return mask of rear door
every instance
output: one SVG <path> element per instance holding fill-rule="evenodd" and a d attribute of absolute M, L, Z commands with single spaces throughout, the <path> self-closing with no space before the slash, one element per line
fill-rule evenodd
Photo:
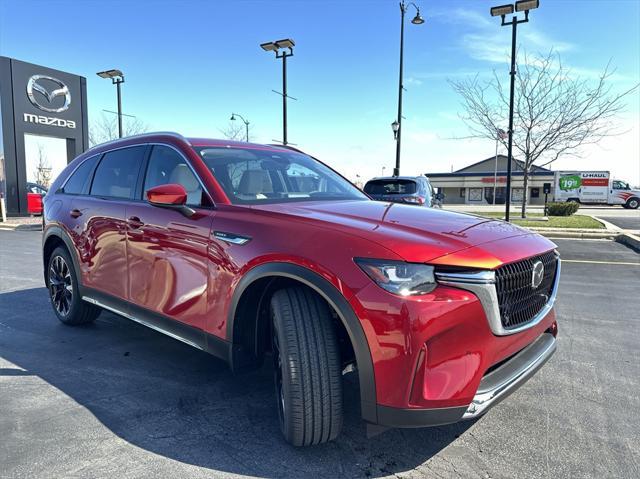
<path fill-rule="evenodd" d="M 79 253 L 82 282 L 84 286 L 123 300 L 128 298 L 125 212 L 127 203 L 133 199 L 147 146 L 134 146 L 111 151 L 104 154 L 93 171 L 92 179 L 88 188 L 82 189 L 89 194 L 79 194 L 72 200 L 70 216 L 74 218 L 73 227 L 73 238 Z"/>
<path fill-rule="evenodd" d="M 213 214 L 213 203 L 186 159 L 178 150 L 166 145 L 153 145 L 136 198 L 126 209 L 127 226 L 129 277 L 129 296 L 131 303 L 153 313 L 170 318 L 200 329 L 204 329 L 207 315 L 207 288 L 209 279 L 208 260 L 208 247 Z M 153 187 L 170 183 L 181 184 L 187 192 L 187 204 L 197 212 L 189 218 L 175 210 L 153 206 L 145 201 L 146 191 Z"/>

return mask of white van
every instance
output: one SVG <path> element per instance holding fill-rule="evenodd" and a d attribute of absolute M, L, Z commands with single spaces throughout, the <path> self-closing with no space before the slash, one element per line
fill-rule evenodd
<path fill-rule="evenodd" d="M 584 204 L 595 204 L 620 205 L 626 208 L 637 209 L 640 205 L 640 190 L 632 190 L 627 183 L 619 180 L 611 180 L 609 171 L 557 171 L 555 176 L 554 201 L 574 201 Z"/>

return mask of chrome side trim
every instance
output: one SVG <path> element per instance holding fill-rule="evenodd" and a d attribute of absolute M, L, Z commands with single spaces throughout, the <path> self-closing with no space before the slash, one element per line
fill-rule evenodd
<path fill-rule="evenodd" d="M 483 414 L 490 408 L 508 396 L 523 384 L 553 355 L 557 348 L 557 340 L 551 333 L 543 333 L 538 339 L 497 369 L 487 374 L 483 379 L 471 403 L 464 414 L 462 419 L 473 419 Z"/>
<path fill-rule="evenodd" d="M 95 305 L 119 315 L 150 328 L 198 349 L 203 350 L 201 346 L 191 341 L 148 322 L 139 318 L 135 317 L 116 308 L 107 305 L 89 296 L 82 296 L 82 300 Z"/>
<path fill-rule="evenodd" d="M 213 236 L 218 239 L 219 239 L 228 243 L 239 245 L 243 245 L 249 242 L 252 239 L 249 237 L 221 231 L 214 231 Z"/>
<path fill-rule="evenodd" d="M 554 306 L 557 295 L 561 271 L 561 261 L 558 256 L 556 274 L 551 295 L 542 310 L 530 321 L 516 328 L 508 329 L 503 327 L 500 314 L 497 294 L 495 284 L 495 275 L 494 271 L 485 271 L 469 273 L 436 273 L 438 283 L 470 291 L 475 294 L 481 302 L 490 327 L 492 331 L 495 335 L 504 336 L 518 333 L 528 329 L 536 325 L 542 321 Z"/>

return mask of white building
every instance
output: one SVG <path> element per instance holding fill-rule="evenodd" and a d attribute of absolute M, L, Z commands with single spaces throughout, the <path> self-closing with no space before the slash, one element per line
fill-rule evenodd
<path fill-rule="evenodd" d="M 426 173 L 433 187 L 445 194 L 444 204 L 493 204 L 494 174 L 496 167 L 496 158 L 492 157 L 451 173 Z M 545 168 L 533 166 L 529 176 L 526 198 L 528 204 L 544 204 L 544 198 L 543 187 L 546 182 L 550 184 L 551 192 L 547 198 L 551 202 L 553 198 L 554 172 Z M 511 203 L 521 203 L 524 196 L 523 183 L 523 162 L 513 158 L 511 184 Z M 506 182 L 507 157 L 503 155 L 497 155 L 497 172 L 495 186 L 496 204 L 505 204 Z"/>

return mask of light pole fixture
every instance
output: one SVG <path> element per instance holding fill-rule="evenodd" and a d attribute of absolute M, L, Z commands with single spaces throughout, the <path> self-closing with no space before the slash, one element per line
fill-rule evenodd
<path fill-rule="evenodd" d="M 273 42 L 268 42 L 260 44 L 261 48 L 266 51 L 274 51 L 276 58 L 282 58 L 283 71 L 282 76 L 283 85 L 281 94 L 283 101 L 283 144 L 288 145 L 287 130 L 287 87 L 286 64 L 287 57 L 293 56 L 293 47 L 295 46 L 295 42 L 291 39 L 287 38 Z"/>
<path fill-rule="evenodd" d="M 525 23 L 529 21 L 529 11 L 539 7 L 539 0 L 520 0 L 514 4 L 509 4 L 493 7 L 490 10 L 491 16 L 501 16 L 501 26 L 512 26 L 512 42 L 511 57 L 510 80 L 510 98 L 509 113 L 508 146 L 507 173 L 506 184 L 505 213 L 505 220 L 509 222 L 510 216 L 511 190 L 511 177 L 513 157 L 512 142 L 513 144 L 513 123 L 515 82 L 516 70 L 516 49 L 517 25 L 521 23 Z M 524 18 L 520 18 L 513 12 L 520 12 L 524 11 Z M 510 21 L 506 21 L 505 16 L 514 14 Z M 524 192 L 522 201 L 526 201 L 527 194 Z"/>
<path fill-rule="evenodd" d="M 233 121 L 237 120 L 236 119 L 236 115 L 238 117 L 242 120 L 245 125 L 245 129 L 246 133 L 245 138 L 246 138 L 246 142 L 249 142 L 249 126 L 250 122 L 247 120 L 241 115 L 236 113 L 232 113 L 230 120 Z"/>
<path fill-rule="evenodd" d="M 398 94 L 398 107 L 397 120 L 392 124 L 394 131 L 394 137 L 396 141 L 396 162 L 393 175 L 399 177 L 400 169 L 401 143 L 402 102 L 403 87 L 403 58 L 404 36 L 404 18 L 409 6 L 413 6 L 416 10 L 416 15 L 411 21 L 412 24 L 419 25 L 423 24 L 424 20 L 420 13 L 419 7 L 413 2 L 406 3 L 405 0 L 401 0 L 400 4 L 401 16 L 400 43 L 399 81 Z"/>
<path fill-rule="evenodd" d="M 394 120 L 391 124 L 392 129 L 394 137 L 394 140 L 397 140 L 398 136 L 399 128 L 400 126 L 399 122 Z"/>
<path fill-rule="evenodd" d="M 112 83 L 116 85 L 117 89 L 117 101 L 118 123 L 118 130 L 119 138 L 122 138 L 123 135 L 122 120 L 121 91 L 121 85 L 125 80 L 123 73 L 117 69 L 105 70 L 107 71 L 98 72 L 97 75 L 105 79 L 111 79 Z"/>

